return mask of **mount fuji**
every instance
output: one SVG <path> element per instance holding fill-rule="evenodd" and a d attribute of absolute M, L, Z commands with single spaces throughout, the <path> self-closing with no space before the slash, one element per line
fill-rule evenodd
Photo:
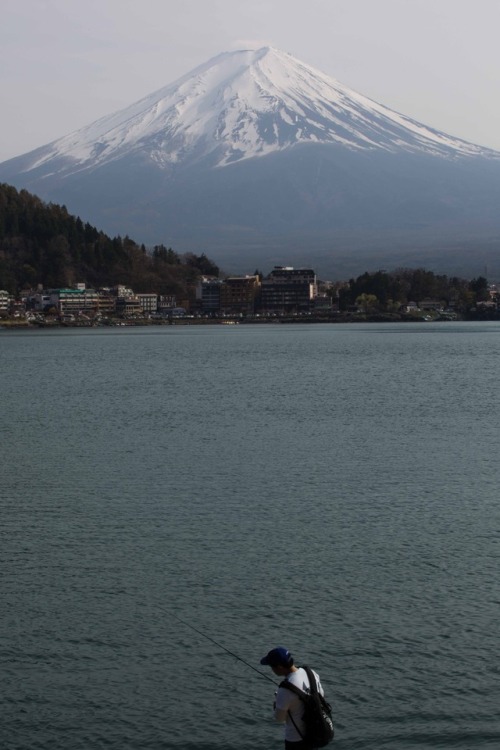
<path fill-rule="evenodd" d="M 500 228 L 500 153 L 440 132 L 366 98 L 288 54 L 269 48 L 222 53 L 173 83 L 134 104 L 47 145 L 0 164 L 0 180 L 35 193 L 46 200 L 65 204 L 69 210 L 111 234 L 128 234 L 140 242 L 171 245 L 177 251 L 205 252 L 226 268 L 237 272 L 282 263 L 315 265 L 323 273 L 357 273 L 374 267 L 417 264 L 452 273 L 483 273 L 485 265 L 500 272 L 497 247 Z"/>

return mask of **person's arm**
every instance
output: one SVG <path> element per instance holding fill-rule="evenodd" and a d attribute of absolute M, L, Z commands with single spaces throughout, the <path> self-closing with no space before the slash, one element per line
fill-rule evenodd
<path fill-rule="evenodd" d="M 276 695 L 276 699 L 274 705 L 274 717 L 277 722 L 282 723 L 286 721 L 287 714 L 289 709 L 290 699 L 293 695 L 290 691 L 284 688 L 279 688 Z"/>
<path fill-rule="evenodd" d="M 315 674 L 317 686 L 319 694 L 323 696 L 324 698 L 324 692 L 319 676 L 317 673 L 313 673 Z"/>
<path fill-rule="evenodd" d="M 280 709 L 276 707 L 274 713 L 274 719 L 279 723 L 285 723 L 288 711 L 284 709 Z"/>

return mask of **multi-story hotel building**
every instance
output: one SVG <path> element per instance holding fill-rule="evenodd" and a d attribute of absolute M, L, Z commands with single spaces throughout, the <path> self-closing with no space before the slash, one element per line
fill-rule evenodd
<path fill-rule="evenodd" d="M 262 310 L 286 312 L 309 310 L 313 300 L 317 295 L 317 277 L 313 269 L 276 266 L 261 284 L 261 298 L 260 302 Z"/>
<path fill-rule="evenodd" d="M 226 278 L 220 287 L 220 309 L 223 314 L 253 314 L 255 311 L 256 302 L 260 289 L 260 280 L 258 276 L 254 275 L 248 276 L 235 276 Z"/>
<path fill-rule="evenodd" d="M 197 285 L 196 296 L 203 312 L 208 313 L 218 313 L 221 305 L 221 290 L 223 281 L 217 278 L 211 278 L 203 277 Z"/>
<path fill-rule="evenodd" d="M 158 295 L 153 293 L 137 293 L 135 296 L 141 304 L 143 312 L 149 314 L 158 312 Z"/>

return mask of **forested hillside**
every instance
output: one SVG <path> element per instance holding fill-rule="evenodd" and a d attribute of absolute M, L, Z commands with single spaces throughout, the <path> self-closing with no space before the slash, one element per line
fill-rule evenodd
<path fill-rule="evenodd" d="M 487 279 L 483 276 L 469 280 L 437 274 L 421 268 L 415 269 L 406 269 L 402 268 L 391 272 L 379 271 L 372 273 L 367 272 L 341 286 L 338 291 L 340 310 L 347 310 L 351 305 L 360 304 L 367 309 L 393 310 L 412 301 L 418 304 L 430 298 L 441 301 L 447 306 L 451 305 L 462 310 L 469 309 L 477 303 L 490 299 Z"/>
<path fill-rule="evenodd" d="M 160 245 L 149 251 L 128 237 L 111 237 L 77 217 L 70 215 L 64 206 L 44 202 L 24 189 L 19 191 L 8 185 L 0 183 L 0 287 L 15 295 L 20 289 L 36 287 L 40 283 L 46 288 L 66 287 L 81 282 L 96 287 L 124 284 L 132 287 L 137 292 L 151 292 L 187 296 L 201 273 L 218 275 L 218 267 L 204 255 L 188 254 L 181 256 L 171 249 Z"/>

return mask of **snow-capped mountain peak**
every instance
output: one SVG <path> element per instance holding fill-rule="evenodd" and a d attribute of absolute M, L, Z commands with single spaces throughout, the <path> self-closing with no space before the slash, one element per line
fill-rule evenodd
<path fill-rule="evenodd" d="M 162 168 L 208 158 L 213 166 L 221 166 L 283 150 L 305 143 L 337 144 L 351 150 L 373 150 L 421 152 L 445 156 L 465 156 L 497 154 L 430 128 L 370 100 L 286 53 L 270 47 L 258 49 L 222 53 L 178 80 L 120 111 L 99 120 L 34 152 L 27 171 L 44 165 L 54 159 L 65 161 L 64 171 L 89 168 L 135 153 Z"/>

